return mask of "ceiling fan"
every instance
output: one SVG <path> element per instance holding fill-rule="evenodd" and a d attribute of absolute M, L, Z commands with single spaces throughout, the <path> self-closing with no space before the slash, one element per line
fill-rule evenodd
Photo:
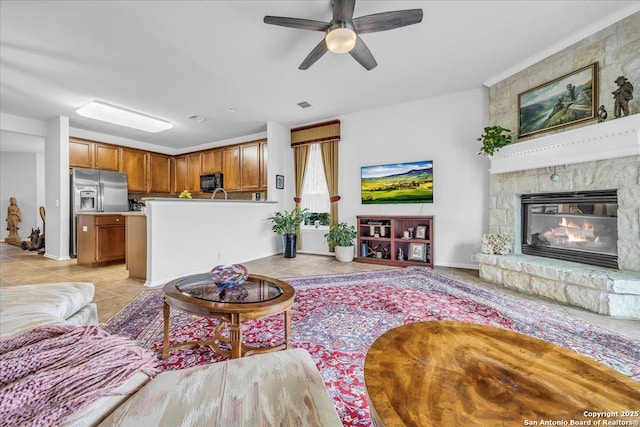
<path fill-rule="evenodd" d="M 306 70 L 328 51 L 336 53 L 348 53 L 367 70 L 375 68 L 378 64 L 369 49 L 361 38 L 360 34 L 371 33 L 389 30 L 422 22 L 423 14 L 422 9 L 414 9 L 385 12 L 353 18 L 355 0 L 331 0 L 333 12 L 333 19 L 328 23 L 320 21 L 297 18 L 270 16 L 264 16 L 264 23 L 299 29 L 326 32 L 325 36 L 303 61 L 299 67 L 300 70 Z"/>

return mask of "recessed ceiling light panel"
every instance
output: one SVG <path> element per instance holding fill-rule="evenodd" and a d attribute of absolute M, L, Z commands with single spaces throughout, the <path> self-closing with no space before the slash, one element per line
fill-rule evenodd
<path fill-rule="evenodd" d="M 110 123 L 153 133 L 170 129 L 174 126 L 170 122 L 131 110 L 126 109 L 102 102 L 94 100 L 77 109 L 75 112 L 81 116 Z"/>

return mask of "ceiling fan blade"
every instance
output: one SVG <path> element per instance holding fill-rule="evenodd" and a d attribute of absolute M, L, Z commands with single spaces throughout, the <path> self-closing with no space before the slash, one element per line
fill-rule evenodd
<path fill-rule="evenodd" d="M 293 28 L 306 30 L 321 31 L 326 31 L 329 27 L 329 23 L 319 21 L 297 18 L 284 17 L 272 16 L 265 16 L 263 22 L 269 24 Z"/>
<path fill-rule="evenodd" d="M 408 10 L 404 10 L 385 12 L 363 16 L 353 19 L 353 25 L 357 33 L 362 34 L 389 30 L 405 26 L 416 24 L 421 22 L 423 18 L 423 13 L 422 9 L 410 9 Z"/>
<path fill-rule="evenodd" d="M 377 66 L 377 63 L 371 52 L 362 39 L 358 35 L 356 42 L 355 47 L 349 52 L 353 58 L 369 71 Z"/>
<path fill-rule="evenodd" d="M 354 11 L 355 4 L 355 0 L 332 0 L 333 6 L 333 21 L 342 21 L 349 22 L 352 20 Z"/>
<path fill-rule="evenodd" d="M 324 37 L 317 46 L 312 50 L 299 67 L 300 70 L 306 70 L 325 54 L 328 50 L 325 39 Z"/>

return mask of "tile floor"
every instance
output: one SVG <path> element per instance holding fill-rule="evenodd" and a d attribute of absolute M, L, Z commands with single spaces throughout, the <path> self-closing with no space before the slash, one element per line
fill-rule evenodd
<path fill-rule="evenodd" d="M 75 259 L 62 261 L 49 259 L 35 252 L 25 251 L 15 246 L 0 242 L 0 286 L 10 286 L 23 284 L 68 281 L 82 281 L 94 283 L 96 288 L 94 300 L 98 307 L 99 321 L 104 323 L 117 313 L 141 292 L 147 289 L 140 280 L 128 278 L 128 273 L 123 264 L 94 268 L 89 268 L 78 266 Z M 381 265 L 338 262 L 332 257 L 304 254 L 299 254 L 295 259 L 286 259 L 278 255 L 252 261 L 245 263 L 251 273 L 266 275 L 280 278 L 339 273 L 345 273 L 393 268 Z M 491 284 L 480 279 L 476 270 L 436 267 L 436 271 L 501 292 L 539 303 L 549 308 L 640 339 L 640 322 L 636 321 L 612 318 L 561 304 L 551 300 L 526 294 Z"/>

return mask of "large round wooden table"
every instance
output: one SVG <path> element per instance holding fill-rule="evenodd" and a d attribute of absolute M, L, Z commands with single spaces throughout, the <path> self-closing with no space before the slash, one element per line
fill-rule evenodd
<path fill-rule="evenodd" d="M 558 422 L 550 425 L 579 425 L 577 421 L 591 421 L 591 425 L 605 425 L 604 421 L 638 422 L 640 406 L 640 383 L 591 359 L 559 346 L 529 336 L 498 328 L 460 322 L 434 321 L 407 324 L 386 332 L 374 342 L 365 359 L 364 376 L 373 421 L 376 426 L 509 426 L 544 425 L 541 420 Z M 612 425 L 639 425 L 635 424 L 607 424 Z"/>
<path fill-rule="evenodd" d="M 289 284 L 274 278 L 252 274 L 241 284 L 226 288 L 218 288 L 208 273 L 179 278 L 168 283 L 163 287 L 164 297 L 164 334 L 162 358 L 166 359 L 172 349 L 199 347 L 205 346 L 225 357 L 237 358 L 247 355 L 287 349 L 290 345 L 290 330 L 291 320 L 290 311 L 296 292 Z M 196 315 L 220 319 L 219 323 L 213 332 L 213 336 L 209 339 L 169 346 L 170 312 L 171 307 Z M 284 312 L 284 343 L 270 347 L 253 347 L 242 343 L 242 321 L 270 316 Z M 227 337 L 223 332 L 226 327 L 230 329 Z"/>

